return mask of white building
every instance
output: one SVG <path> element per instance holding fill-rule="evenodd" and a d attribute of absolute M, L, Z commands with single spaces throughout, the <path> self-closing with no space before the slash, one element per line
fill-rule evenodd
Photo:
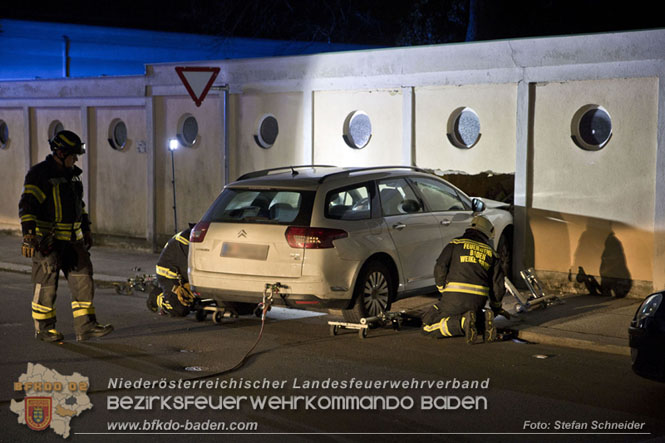
<path fill-rule="evenodd" d="M 0 82 L 0 159 L 5 192 L 0 195 L 0 223 L 5 229 L 19 230 L 17 206 L 26 169 L 49 153 L 47 140 L 57 124 L 81 134 L 89 148 L 82 160 L 89 206 L 96 234 L 157 246 L 173 232 L 171 166 L 167 140 L 175 137 L 192 146 L 175 152 L 178 216 L 183 223 L 197 220 L 226 182 L 249 170 L 293 164 L 381 165 L 410 164 L 433 169 L 514 174 L 516 269 L 532 265 L 552 286 L 573 284 L 580 269 L 617 293 L 639 295 L 665 287 L 665 145 L 665 100 L 660 83 L 665 72 L 665 30 L 457 44 L 299 56 L 147 65 L 145 76 Z M 221 68 L 214 86 L 200 107 L 192 101 L 175 70 L 178 65 Z M 371 140 L 360 149 L 349 146 L 343 136 L 353 112 L 371 125 Z M 266 132 L 258 138 L 261 124 Z"/>

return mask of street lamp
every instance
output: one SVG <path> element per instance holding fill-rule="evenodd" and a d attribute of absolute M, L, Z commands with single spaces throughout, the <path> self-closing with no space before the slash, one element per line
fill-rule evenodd
<path fill-rule="evenodd" d="M 170 139 L 168 143 L 168 148 L 171 154 L 172 172 L 172 177 L 173 199 L 174 224 L 175 233 L 179 232 L 178 231 L 177 224 L 176 196 L 175 174 L 174 159 L 174 152 L 179 148 L 179 144 L 177 139 Z"/>

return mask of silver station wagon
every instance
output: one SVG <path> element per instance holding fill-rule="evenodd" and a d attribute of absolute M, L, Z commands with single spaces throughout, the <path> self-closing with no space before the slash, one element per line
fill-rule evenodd
<path fill-rule="evenodd" d="M 509 264 L 512 239 L 512 215 L 502 208 L 508 205 L 487 199 L 471 198 L 451 184 L 419 168 L 405 166 L 350 168 L 308 165 L 270 169 L 245 174 L 236 181 L 227 185 L 192 231 L 190 236 L 189 281 L 197 292 L 220 303 L 260 303 L 267 284 L 281 283 L 284 287 L 275 302 L 294 308 L 309 309 L 342 309 L 347 321 L 357 321 L 363 317 L 379 314 L 398 298 L 435 291 L 433 272 L 435 261 L 445 245 L 468 228 L 474 215 L 481 213 L 490 219 L 495 227 L 494 245 L 505 264 Z"/>

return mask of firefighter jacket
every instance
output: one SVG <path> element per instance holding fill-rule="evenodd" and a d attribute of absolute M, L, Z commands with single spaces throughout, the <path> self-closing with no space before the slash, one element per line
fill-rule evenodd
<path fill-rule="evenodd" d="M 505 290 L 504 274 L 499 257 L 490 245 L 486 236 L 475 229 L 467 229 L 463 236 L 454 239 L 445 247 L 437 260 L 434 271 L 436 285 L 444 299 L 448 294 L 457 297 L 467 294 L 489 298 L 490 307 L 494 309 L 500 309 Z"/>
<path fill-rule="evenodd" d="M 48 155 L 45 160 L 33 166 L 28 172 L 25 178 L 23 191 L 19 203 L 19 214 L 21 222 L 23 235 L 30 234 L 45 237 L 52 235 L 55 240 L 74 241 L 83 239 L 83 233 L 90 232 L 90 220 L 83 201 L 83 187 L 80 176 L 82 170 L 75 166 L 69 169 L 63 167 L 58 164 L 52 155 Z"/>
<path fill-rule="evenodd" d="M 188 282 L 187 270 L 188 266 L 189 236 L 192 228 L 190 228 L 173 236 L 166 244 L 161 253 L 156 266 L 156 275 L 164 277 L 173 280 L 179 279 L 183 284 Z"/>

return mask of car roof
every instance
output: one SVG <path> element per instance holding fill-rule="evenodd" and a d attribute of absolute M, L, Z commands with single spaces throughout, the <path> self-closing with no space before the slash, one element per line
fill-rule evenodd
<path fill-rule="evenodd" d="M 410 166 L 385 166 L 363 167 L 341 167 L 326 165 L 304 165 L 302 166 L 289 166 L 262 170 L 248 173 L 241 176 L 235 181 L 227 185 L 227 187 L 259 187 L 292 188 L 307 190 L 316 190 L 323 182 L 332 181 L 347 181 L 351 178 L 374 179 L 398 175 L 402 175 L 406 172 L 412 173 L 417 172 L 430 176 L 425 170 Z"/>

